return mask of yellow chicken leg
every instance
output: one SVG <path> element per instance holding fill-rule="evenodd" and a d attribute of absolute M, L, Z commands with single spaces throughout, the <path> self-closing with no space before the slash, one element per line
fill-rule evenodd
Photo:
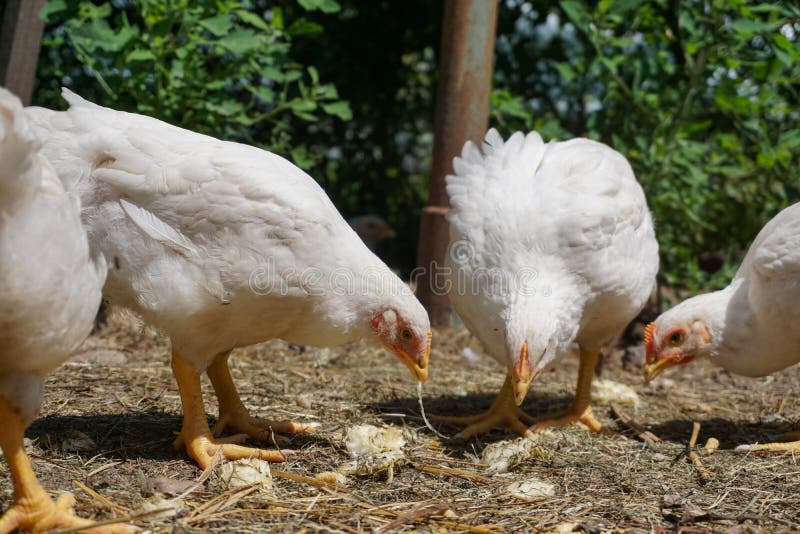
<path fill-rule="evenodd" d="M 582 422 L 590 431 L 599 432 L 603 427 L 593 415 L 590 401 L 591 385 L 596 365 L 599 358 L 599 351 L 587 351 L 581 348 L 577 387 L 575 397 L 571 405 L 563 414 L 547 418 L 535 424 L 532 430 L 537 432 L 549 427 L 563 427 L 575 422 Z"/>
<path fill-rule="evenodd" d="M 70 528 L 85 527 L 87 532 L 102 533 L 130 533 L 136 531 L 135 527 L 119 524 L 91 528 L 92 521 L 75 516 L 71 508 L 74 498 L 69 494 L 63 494 L 54 502 L 39 483 L 34 473 L 30 460 L 24 450 L 24 435 L 25 425 L 7 399 L 0 396 L 0 443 L 8 465 L 15 492 L 15 502 L 11 507 L 0 519 L 0 534 L 6 534 L 16 530 L 31 532 L 48 531 L 59 528 Z"/>
<path fill-rule="evenodd" d="M 529 427 L 535 420 L 516 405 L 511 378 L 508 375 L 499 393 L 488 410 L 481 414 L 473 416 L 432 416 L 431 420 L 456 425 L 468 425 L 456 437 L 463 439 L 486 433 L 494 429 L 507 429 L 524 436 L 531 435 Z"/>
<path fill-rule="evenodd" d="M 218 453 L 222 458 L 230 460 L 253 458 L 277 462 L 284 461 L 284 454 L 290 451 L 266 450 L 247 447 L 236 444 L 246 439 L 246 435 L 237 435 L 222 439 L 213 438 L 205 415 L 199 372 L 173 350 L 172 367 L 178 386 L 183 408 L 183 422 L 180 434 L 173 444 L 176 448 L 185 447 L 189 456 L 195 460 L 202 469 L 209 468 Z"/>
<path fill-rule="evenodd" d="M 216 358 L 207 372 L 219 401 L 219 415 L 218 420 L 212 431 L 213 435 L 218 436 L 226 429 L 246 434 L 252 437 L 264 441 L 271 442 L 281 438 L 274 433 L 294 433 L 313 432 L 317 425 L 296 423 L 288 420 L 275 420 L 259 418 L 251 416 L 241 400 L 231 376 L 228 364 L 229 353 L 224 353 Z"/>

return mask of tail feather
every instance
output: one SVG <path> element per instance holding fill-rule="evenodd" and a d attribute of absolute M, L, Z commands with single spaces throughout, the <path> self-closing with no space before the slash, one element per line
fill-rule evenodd
<path fill-rule="evenodd" d="M 2 199 L 12 199 L 22 192 L 31 190 L 38 186 L 41 179 L 39 157 L 37 153 L 38 145 L 26 117 L 20 100 L 6 89 L 0 87 L 0 190 Z"/>
<path fill-rule="evenodd" d="M 88 101 L 65 87 L 62 87 L 61 91 L 61 95 L 68 104 L 72 107 L 100 107 L 93 103 Z"/>
<path fill-rule="evenodd" d="M 526 184 L 533 180 L 544 156 L 546 146 L 541 137 L 536 131 L 525 135 L 521 132 L 516 132 L 505 141 L 493 127 L 486 134 L 480 150 L 474 143 L 468 141 L 464 146 L 460 157 L 453 158 L 454 174 L 447 176 L 447 190 L 450 200 L 452 217 L 457 217 L 459 212 L 473 211 L 484 197 L 483 193 L 501 182 L 504 190 L 513 191 L 515 186 Z"/>

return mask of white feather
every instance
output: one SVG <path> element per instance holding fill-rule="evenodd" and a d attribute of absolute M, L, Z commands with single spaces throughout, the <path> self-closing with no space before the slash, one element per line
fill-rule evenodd
<path fill-rule="evenodd" d="M 194 244 L 185 236 L 167 224 L 151 212 L 130 202 L 125 199 L 120 199 L 119 202 L 128 217 L 143 231 L 149 236 L 173 251 L 188 257 L 191 256 L 197 256 L 198 252 Z"/>

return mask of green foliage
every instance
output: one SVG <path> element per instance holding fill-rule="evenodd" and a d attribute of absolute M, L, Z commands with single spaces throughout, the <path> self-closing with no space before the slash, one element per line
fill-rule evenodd
<path fill-rule="evenodd" d="M 668 283 L 696 290 L 726 284 L 753 236 L 777 211 L 800 199 L 800 133 L 798 129 L 800 80 L 800 8 L 788 4 L 717 0 L 701 2 L 605 0 L 595 3 L 570 0 L 558 3 L 512 1 L 513 9 L 501 10 L 495 89 L 492 96 L 494 120 L 506 130 L 534 128 L 554 137 L 586 136 L 607 142 L 628 157 L 647 194 L 655 218 L 662 259 L 662 279 Z M 702 268 L 702 258 L 712 255 L 724 261 L 723 269 Z"/>
<path fill-rule="evenodd" d="M 41 12 L 49 30 L 44 41 L 47 53 L 40 67 L 37 100 L 44 105 L 61 106 L 58 94 L 60 85 L 75 87 L 81 95 L 102 104 L 150 115 L 194 130 L 228 139 L 242 140 L 288 154 L 302 145 L 293 137 L 298 123 L 309 124 L 332 117 L 348 121 L 352 115 L 348 103 L 340 99 L 335 85 L 321 82 L 315 66 L 298 63 L 291 55 L 292 40 L 298 35 L 318 32 L 322 29 L 299 16 L 287 26 L 280 7 L 259 11 L 257 3 L 245 1 L 177 0 L 170 2 L 143 0 L 97 4 L 84 0 L 51 0 Z M 302 4 L 331 13 L 339 9 L 333 0 L 317 2 L 306 0 Z M 295 161 L 303 166 L 308 163 L 299 152 Z"/>
<path fill-rule="evenodd" d="M 366 2 L 355 0 L 115 0 L 105 3 L 82 0 L 51 0 L 42 12 L 48 23 L 36 101 L 42 105 L 61 106 L 58 89 L 63 83 L 97 103 L 153 115 L 188 128 L 269 148 L 290 158 L 321 182 L 345 216 L 379 212 L 398 230 L 399 237 L 382 250 L 391 263 L 408 272 L 414 265 L 419 214 L 427 198 L 441 3 L 418 0 L 399 2 Z M 501 0 L 490 120 L 506 135 L 514 131 L 537 129 L 547 138 L 592 137 L 610 144 L 629 158 L 654 210 L 662 256 L 663 281 L 696 290 L 725 284 L 753 236 L 771 216 L 800 197 L 800 9 L 793 3 L 717 0 L 702 2 L 611 0 Z"/>

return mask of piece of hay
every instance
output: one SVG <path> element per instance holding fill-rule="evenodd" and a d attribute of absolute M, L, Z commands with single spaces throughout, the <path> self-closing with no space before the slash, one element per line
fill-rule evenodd
<path fill-rule="evenodd" d="M 349 482 L 346 476 L 339 472 L 329 471 L 324 471 L 326 472 L 321 472 L 315 475 L 315 479 L 325 483 L 325 485 L 333 488 L 340 487 L 346 487 Z"/>
<path fill-rule="evenodd" d="M 423 385 L 422 381 L 417 381 L 417 388 L 418 402 L 421 414 L 425 426 L 437 436 L 441 438 L 447 439 L 447 437 L 436 430 L 427 419 L 426 414 L 424 409 L 423 398 Z"/>

